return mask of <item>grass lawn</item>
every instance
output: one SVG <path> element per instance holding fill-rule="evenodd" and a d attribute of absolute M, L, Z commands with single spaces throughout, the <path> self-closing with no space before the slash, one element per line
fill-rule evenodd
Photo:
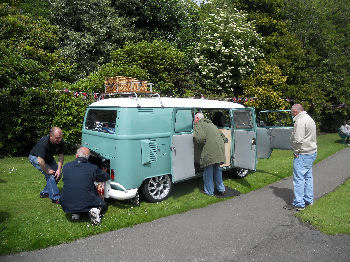
<path fill-rule="evenodd" d="M 296 216 L 300 218 L 303 222 L 311 224 L 315 228 L 319 230 L 324 233 L 331 235 L 342 234 L 350 234 L 350 180 L 347 180 L 334 191 L 319 199 L 315 201 L 314 205 L 301 212 L 297 212 Z"/>
<path fill-rule="evenodd" d="M 128 201 L 122 202 L 108 199 L 108 209 L 100 226 L 92 226 L 87 218 L 75 222 L 71 221 L 70 216 L 64 214 L 60 206 L 52 204 L 49 199 L 39 199 L 39 193 L 45 185 L 43 175 L 33 168 L 26 157 L 0 159 L 0 254 L 6 254 L 43 248 L 75 240 L 81 238 L 154 220 L 158 218 L 184 212 L 196 208 L 203 207 L 216 202 L 226 200 L 213 197 L 209 197 L 202 194 L 198 190 L 203 186 L 200 178 L 174 184 L 171 197 L 161 203 L 149 203 L 142 201 L 139 207 L 132 206 Z M 265 186 L 281 179 L 292 175 L 292 151 L 275 150 L 270 159 L 259 160 L 256 172 L 249 174 L 245 179 L 235 179 L 229 174 L 224 174 L 224 184 L 238 190 L 243 194 Z M 306 216 L 309 210 L 311 215 L 305 220 L 311 223 L 322 220 L 324 225 L 344 223 L 347 228 L 346 232 L 330 230 L 331 233 L 349 233 L 349 219 L 345 217 L 349 212 L 344 205 L 344 215 L 339 214 L 339 221 L 329 222 L 329 217 L 318 219 L 319 215 L 324 215 L 324 209 L 329 209 L 330 205 L 334 206 L 336 211 L 341 204 L 340 198 L 349 199 L 349 182 L 338 196 L 330 197 L 324 205 L 321 199 L 316 202 L 314 206 L 301 213 L 300 216 Z M 318 137 L 318 156 L 316 163 L 346 147 L 339 143 L 339 138 L 337 134 L 327 134 Z M 66 156 L 65 163 L 73 160 L 74 156 Z M 59 182 L 59 189 L 62 190 L 62 182 Z"/>

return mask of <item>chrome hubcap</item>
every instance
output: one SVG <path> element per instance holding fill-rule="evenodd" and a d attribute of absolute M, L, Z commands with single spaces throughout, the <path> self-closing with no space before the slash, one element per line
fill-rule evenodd
<path fill-rule="evenodd" d="M 155 199 L 161 199 L 165 197 L 169 194 L 170 190 L 170 183 L 171 183 L 170 179 L 168 175 L 165 175 L 156 177 L 150 179 L 148 185 L 148 191 L 151 196 Z"/>

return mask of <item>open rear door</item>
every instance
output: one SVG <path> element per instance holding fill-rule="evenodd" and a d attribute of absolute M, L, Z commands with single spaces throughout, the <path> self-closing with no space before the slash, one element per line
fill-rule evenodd
<path fill-rule="evenodd" d="M 257 158 L 269 158 L 271 154 L 273 149 L 281 149 L 292 150 L 291 146 L 290 139 L 293 129 L 293 121 L 292 116 L 289 110 L 273 110 L 269 111 L 262 111 L 258 114 L 257 121 L 258 125 L 257 130 Z"/>
<path fill-rule="evenodd" d="M 193 111 L 190 109 L 179 108 L 174 110 L 174 114 L 173 118 L 174 122 L 174 134 L 172 137 L 172 170 L 173 182 L 176 182 L 190 178 L 195 176 L 194 159 L 193 129 Z"/>
<path fill-rule="evenodd" d="M 232 109 L 232 120 L 234 145 L 233 162 L 233 166 L 235 167 L 252 170 L 256 170 L 256 124 L 254 110 L 253 108 L 241 108 L 237 109 Z"/>

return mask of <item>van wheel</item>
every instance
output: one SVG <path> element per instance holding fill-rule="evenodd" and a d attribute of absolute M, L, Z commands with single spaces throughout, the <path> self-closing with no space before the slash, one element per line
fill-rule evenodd
<path fill-rule="evenodd" d="M 142 194 L 147 201 L 152 202 L 159 202 L 165 199 L 170 195 L 172 187 L 172 183 L 171 179 L 169 175 L 161 175 L 163 176 L 159 176 L 147 179 L 143 182 L 142 187 Z"/>
<path fill-rule="evenodd" d="M 249 171 L 248 169 L 238 168 L 237 167 L 234 171 L 234 173 L 235 177 L 239 178 L 243 178 L 248 175 Z"/>

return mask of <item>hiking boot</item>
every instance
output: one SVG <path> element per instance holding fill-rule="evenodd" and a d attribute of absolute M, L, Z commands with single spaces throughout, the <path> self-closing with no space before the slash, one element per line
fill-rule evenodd
<path fill-rule="evenodd" d="M 49 194 L 47 193 L 40 192 L 40 198 L 49 198 Z"/>
<path fill-rule="evenodd" d="M 100 214 L 100 209 L 98 208 L 91 208 L 89 212 L 89 216 L 91 220 L 91 223 L 95 225 L 99 225 L 101 221 Z"/>
<path fill-rule="evenodd" d="M 287 205 L 282 208 L 289 210 L 293 210 L 300 211 L 305 209 L 305 207 L 299 207 L 292 205 Z"/>

